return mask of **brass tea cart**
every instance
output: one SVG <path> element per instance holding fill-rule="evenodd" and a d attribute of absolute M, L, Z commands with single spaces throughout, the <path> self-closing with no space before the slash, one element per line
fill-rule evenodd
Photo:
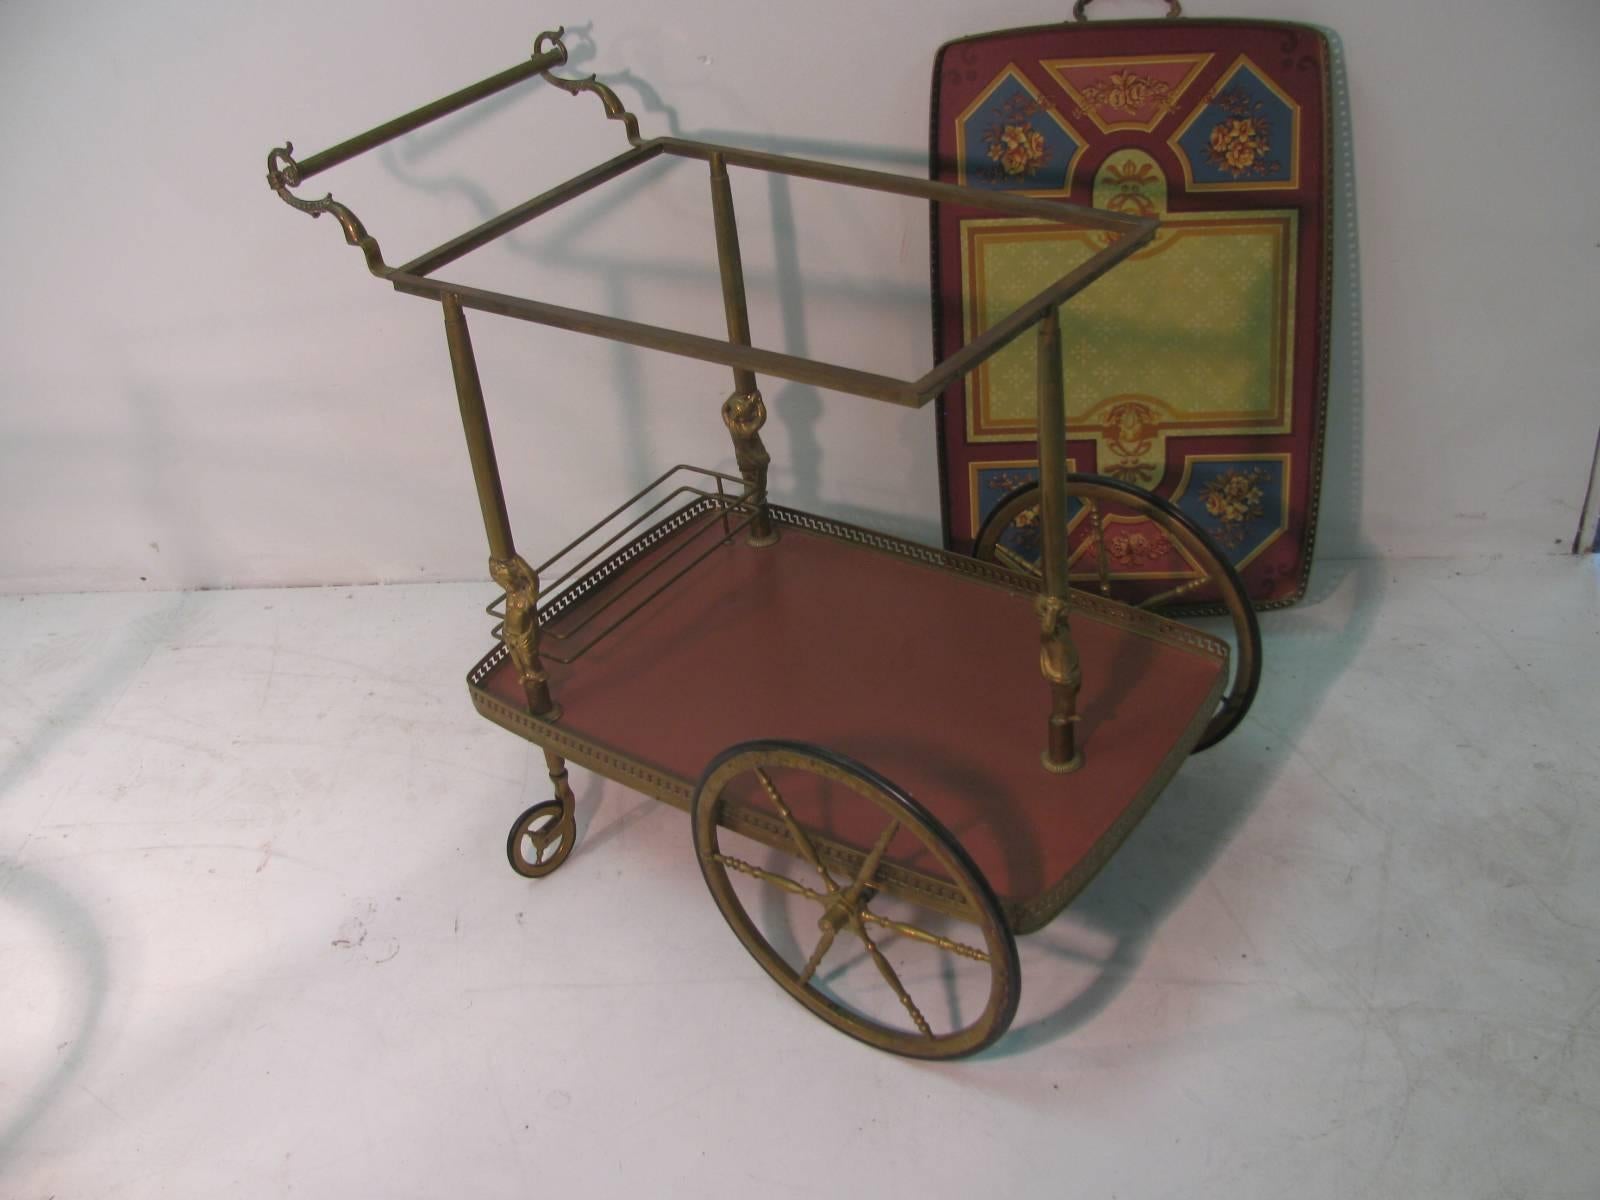
<path fill-rule="evenodd" d="M 759 964 L 808 1010 L 852 1036 L 898 1054 L 940 1059 L 978 1052 L 1006 1032 L 1020 998 L 1016 936 L 1050 922 L 1108 859 L 1187 755 L 1234 728 L 1254 694 L 1260 659 L 1254 616 L 1226 559 L 1199 528 L 1169 504 L 1117 480 L 1068 473 L 1059 307 L 1153 238 L 1158 222 L 1084 207 L 675 138 L 642 139 L 636 120 L 603 83 L 553 74 L 568 58 L 560 30 L 540 35 L 528 61 L 299 162 L 289 144 L 268 154 L 268 183 L 294 209 L 333 216 L 373 273 L 403 292 L 439 302 L 490 555 L 497 643 L 467 677 L 477 711 L 542 748 L 555 794 L 516 818 L 506 847 L 513 868 L 530 878 L 550 874 L 571 854 L 576 832 L 567 763 L 574 763 L 689 811 L 698 867 L 724 918 Z M 1096 232 L 1104 248 L 918 379 L 906 381 L 752 346 L 729 175 L 737 167 L 1067 223 Z M 516 552 L 467 322 L 468 309 L 524 320 L 730 367 L 734 389 L 721 407 L 739 474 L 677 466 L 535 568 Z M 1030 330 L 1037 340 L 1040 483 L 1003 501 L 972 559 L 771 503 L 758 374 L 917 408 Z M 663 154 L 707 162 L 728 338 L 714 339 L 440 280 L 440 269 L 545 213 Z M 293 189 L 342 162 L 535 75 L 572 94 L 594 93 L 627 133 L 625 152 L 395 268 L 349 207 Z M 1167 538 L 1196 569 L 1186 581 L 1119 595 L 1107 570 L 1107 545 L 1128 536 Z M 1177 598 L 1216 604 L 1231 617 L 1230 641 L 1150 611 Z M 841 995 L 847 957 L 875 984 L 872 1000 Z M 809 913 L 805 939 L 763 920 L 775 911 Z M 1043 569 L 1033 572 L 1023 542 L 1031 537 Z"/>

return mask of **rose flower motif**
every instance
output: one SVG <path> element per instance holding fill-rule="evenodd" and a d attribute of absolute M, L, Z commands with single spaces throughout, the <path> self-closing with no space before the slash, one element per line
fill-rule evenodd
<path fill-rule="evenodd" d="M 1004 126 L 998 137 L 991 139 L 988 151 L 990 159 L 998 162 L 1005 173 L 1012 176 L 1022 175 L 1037 169 L 1045 161 L 1046 149 L 1043 135 L 1028 125 L 1013 124 Z"/>
<path fill-rule="evenodd" d="M 1110 108 L 1133 112 L 1143 106 L 1149 98 L 1150 92 L 1149 81 L 1131 72 L 1115 72 L 1110 77 L 1109 86 L 1105 92 L 1105 105 Z"/>
<path fill-rule="evenodd" d="M 1210 150 L 1213 157 L 1223 163 L 1236 175 L 1249 170 L 1268 153 L 1269 148 L 1262 123 L 1252 118 L 1225 120 L 1213 129 L 1210 139 Z"/>
<path fill-rule="evenodd" d="M 1261 515 L 1263 494 L 1254 473 L 1230 472 L 1209 484 L 1204 493 L 1205 506 L 1210 515 L 1226 523 L 1237 523 Z"/>

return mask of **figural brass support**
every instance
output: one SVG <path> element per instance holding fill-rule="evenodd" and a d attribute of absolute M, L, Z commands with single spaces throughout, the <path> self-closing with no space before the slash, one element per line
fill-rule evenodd
<path fill-rule="evenodd" d="M 1059 308 L 1051 307 L 1039 323 L 1037 337 L 1037 418 L 1044 573 L 1043 586 L 1036 603 L 1041 623 L 1040 670 L 1050 685 L 1052 701 L 1047 746 L 1041 758 L 1048 771 L 1063 773 L 1078 769 L 1084 760 L 1077 738 L 1077 700 L 1081 679 L 1080 661 L 1071 637 L 1068 613 L 1069 566 L 1066 527 L 1066 475 L 1067 461 L 1064 382 L 1061 358 Z"/>
<path fill-rule="evenodd" d="M 774 544 L 779 538 L 771 522 L 766 499 L 767 475 L 770 457 L 758 432 L 766 420 L 766 409 L 760 391 L 754 390 L 748 393 L 733 392 L 722 406 L 722 418 L 732 437 L 738 470 L 745 484 L 744 499 L 755 501 L 755 511 L 749 527 L 747 541 L 750 546 L 762 547 Z"/>
<path fill-rule="evenodd" d="M 502 638 L 509 651 L 532 714 L 553 722 L 560 716 L 560 709 L 553 699 L 539 653 L 539 635 L 537 605 L 539 586 L 538 575 L 520 555 L 513 554 L 508 557 L 490 557 L 490 575 L 506 594 Z"/>
<path fill-rule="evenodd" d="M 737 466 L 745 484 L 745 498 L 757 507 L 747 535 L 748 544 L 759 547 L 773 544 L 778 539 L 767 508 L 767 478 L 770 458 L 759 433 L 766 420 L 766 408 L 752 370 L 733 367 L 734 390 L 722 407 L 722 418 L 732 438 Z M 710 159 L 711 193 L 720 272 L 729 343 L 749 347 L 751 340 L 741 257 L 728 172 L 722 155 L 714 153 Z"/>
<path fill-rule="evenodd" d="M 446 296 L 442 303 L 449 351 L 461 415 L 490 552 L 489 573 L 506 595 L 502 638 L 510 653 L 532 713 L 550 721 L 559 716 L 540 657 L 538 613 L 539 579 L 533 568 L 516 553 L 473 349 L 463 310 L 457 298 Z"/>

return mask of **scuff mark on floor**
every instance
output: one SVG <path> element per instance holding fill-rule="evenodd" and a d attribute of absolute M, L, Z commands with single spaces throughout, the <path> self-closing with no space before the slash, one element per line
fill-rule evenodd
<path fill-rule="evenodd" d="M 337 936 L 330 944 L 335 948 L 354 949 L 364 944 L 368 935 L 367 925 L 359 913 L 347 919 L 340 927 Z M 376 913 L 376 905 L 368 901 L 365 914 L 370 917 Z"/>

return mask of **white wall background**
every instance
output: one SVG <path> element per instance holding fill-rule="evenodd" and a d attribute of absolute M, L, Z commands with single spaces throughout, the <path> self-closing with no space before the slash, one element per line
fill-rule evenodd
<path fill-rule="evenodd" d="M 123 589 L 482 577 L 484 553 L 436 305 L 397 295 L 368 275 L 333 223 L 289 212 L 264 186 L 264 152 L 290 135 L 303 155 L 519 60 L 538 30 L 562 21 L 587 33 L 571 43 L 641 116 L 646 135 L 672 131 L 922 174 L 932 54 L 949 37 L 1064 17 L 1069 1 L 766 4 L 603 0 L 205 4 L 197 0 L 121 5 L 12 0 L 0 7 L 0 247 L 0 590 Z M 1554 554 L 1573 534 L 1600 412 L 1600 71 L 1600 5 L 1593 0 L 1191 0 L 1191 15 L 1281 17 L 1331 26 L 1343 40 L 1356 143 L 1361 324 L 1354 322 L 1355 244 L 1339 247 L 1343 303 L 1321 555 Z M 524 551 L 552 545 L 671 461 L 731 462 L 716 410 L 728 387 L 725 371 L 481 316 L 473 329 Z M 904 375 L 928 365 L 927 220 L 920 205 L 745 175 L 735 180 L 759 344 Z M 624 146 L 591 99 L 571 100 L 535 82 L 315 181 L 354 207 L 396 263 Z M 685 164 L 594 195 L 471 262 L 470 281 L 719 335 L 721 315 L 702 167 Z M 769 384 L 775 491 L 781 498 L 937 539 L 934 416 Z M 1100 0 L 1104 15 L 1142 15 L 1154 5 Z"/>

